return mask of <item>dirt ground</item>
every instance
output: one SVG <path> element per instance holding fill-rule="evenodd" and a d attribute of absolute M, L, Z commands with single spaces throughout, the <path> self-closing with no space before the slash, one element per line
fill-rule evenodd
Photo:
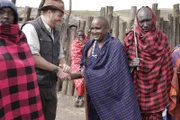
<path fill-rule="evenodd" d="M 84 107 L 80 108 L 76 108 L 74 105 L 75 101 L 76 98 L 74 96 L 70 96 L 64 95 L 60 92 L 58 92 L 58 100 L 57 113 L 56 120 L 85 120 L 85 109 Z"/>

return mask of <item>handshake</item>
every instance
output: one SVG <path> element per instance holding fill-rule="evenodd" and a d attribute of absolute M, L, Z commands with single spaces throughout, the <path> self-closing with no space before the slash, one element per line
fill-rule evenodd
<path fill-rule="evenodd" d="M 57 77 L 61 80 L 63 81 L 64 80 L 71 80 L 80 78 L 84 77 L 84 69 L 80 69 L 82 70 L 80 72 L 72 73 L 71 74 L 71 70 L 70 66 L 69 66 L 66 64 L 60 64 L 56 73 Z"/>

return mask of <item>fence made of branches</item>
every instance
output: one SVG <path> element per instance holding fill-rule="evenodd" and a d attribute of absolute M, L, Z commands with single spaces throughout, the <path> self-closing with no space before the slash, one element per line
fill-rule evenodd
<path fill-rule="evenodd" d="M 171 49 L 172 48 L 173 48 L 178 44 L 180 43 L 180 15 L 179 4 L 174 4 L 173 7 L 173 13 L 171 14 L 167 14 L 167 19 L 162 18 L 164 17 L 160 17 L 161 12 L 162 11 L 158 9 L 158 5 L 159 4 L 156 3 L 152 4 L 152 9 L 155 13 L 157 17 L 156 26 L 156 27 L 160 29 L 165 33 L 167 34 Z M 137 7 L 132 5 L 128 21 L 122 21 L 120 20 L 121 16 L 117 15 L 115 15 L 113 9 L 115 8 L 112 6 L 105 6 L 107 7 L 102 7 L 100 10 L 99 15 L 102 16 L 106 17 L 110 25 L 111 29 L 112 36 L 113 36 L 120 39 L 122 43 L 127 31 L 129 31 L 132 25 L 135 24 L 135 17 L 137 9 Z M 65 52 L 66 60 L 68 65 L 71 65 L 70 53 L 70 49 L 69 48 L 72 41 L 75 37 L 76 33 L 78 29 L 84 30 L 88 37 L 88 39 L 91 39 L 90 29 L 91 27 L 91 23 L 92 21 L 94 16 L 88 16 L 86 20 L 80 21 L 76 25 L 72 24 L 67 23 L 69 22 L 64 22 L 60 28 L 59 28 L 61 32 L 60 33 L 61 38 L 60 42 L 64 45 L 63 46 Z M 62 92 L 63 94 L 72 96 L 76 96 L 76 93 L 73 81 L 66 81 L 62 82 L 58 82 L 57 90 Z M 30 7 L 26 7 L 24 14 L 24 18 L 22 18 L 22 23 L 23 23 L 28 20 L 31 20 L 30 16 L 31 12 L 31 8 Z"/>

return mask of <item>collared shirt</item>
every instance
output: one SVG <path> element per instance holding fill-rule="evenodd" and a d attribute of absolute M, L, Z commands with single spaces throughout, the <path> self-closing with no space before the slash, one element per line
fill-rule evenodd
<path fill-rule="evenodd" d="M 30 47 L 32 54 L 38 54 L 39 56 L 40 49 L 40 45 L 38 36 L 36 31 L 33 25 L 31 24 L 27 24 L 23 26 L 22 30 L 26 36 L 27 37 L 27 41 Z M 52 30 L 47 24 L 44 20 L 44 17 L 41 15 L 42 20 L 46 28 L 51 34 L 52 39 L 54 40 L 54 37 L 52 33 Z M 60 59 L 65 57 L 64 52 L 62 46 L 62 44 L 60 44 L 60 50 L 59 59 Z"/>

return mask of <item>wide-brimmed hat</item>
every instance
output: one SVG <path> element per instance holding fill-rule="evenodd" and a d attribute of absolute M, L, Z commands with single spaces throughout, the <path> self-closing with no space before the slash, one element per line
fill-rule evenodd
<path fill-rule="evenodd" d="M 61 0 L 46 0 L 44 4 L 41 8 L 38 9 L 41 10 L 52 9 L 56 9 L 62 11 L 64 13 L 65 13 L 64 2 Z"/>

